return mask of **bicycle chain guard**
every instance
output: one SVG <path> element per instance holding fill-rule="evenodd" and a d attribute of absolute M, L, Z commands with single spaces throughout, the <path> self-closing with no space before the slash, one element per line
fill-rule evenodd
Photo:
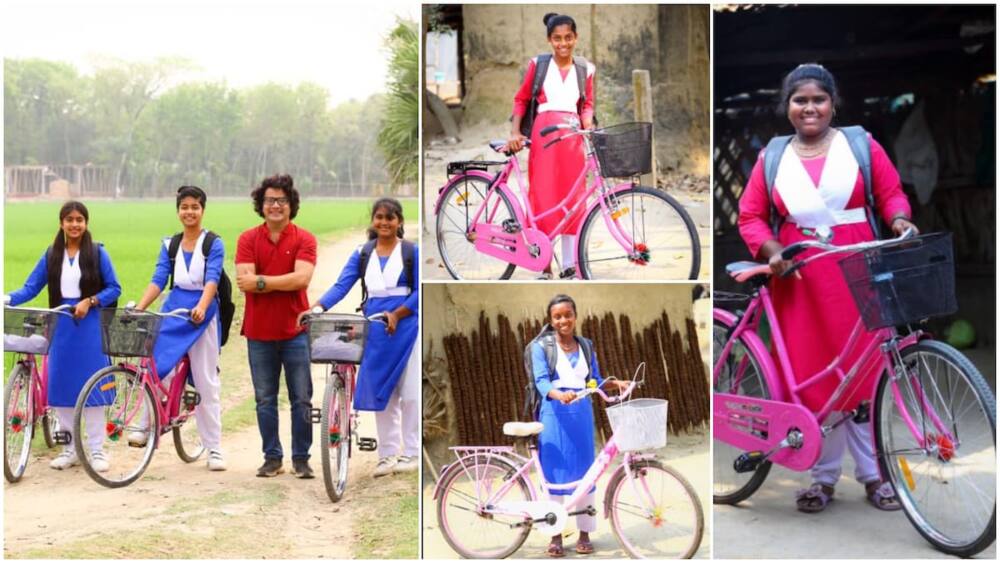
<path fill-rule="evenodd" d="M 541 271 L 551 263 L 552 257 L 552 245 L 547 235 L 536 229 L 522 226 L 519 232 L 513 234 L 506 231 L 505 226 L 489 223 L 476 223 L 472 233 L 475 247 L 477 251 L 532 271 Z"/>

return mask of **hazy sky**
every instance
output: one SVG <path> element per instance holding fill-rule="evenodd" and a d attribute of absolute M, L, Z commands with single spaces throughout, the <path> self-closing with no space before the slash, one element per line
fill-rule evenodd
<path fill-rule="evenodd" d="M 295 83 L 307 80 L 327 87 L 332 105 L 353 98 L 359 99 L 383 90 L 387 56 L 382 40 L 399 16 L 419 22 L 419 3 L 413 0 L 326 1 L 318 0 L 218 0 L 46 1 L 4 0 L 3 15 L 4 27 L 0 40 L 3 56 L 17 58 L 36 57 L 71 62 L 86 74 L 98 54 L 133 60 L 146 60 L 165 55 L 179 55 L 193 60 L 202 70 L 189 76 L 196 79 L 225 79 L 229 85 L 239 87 L 268 82 Z"/>

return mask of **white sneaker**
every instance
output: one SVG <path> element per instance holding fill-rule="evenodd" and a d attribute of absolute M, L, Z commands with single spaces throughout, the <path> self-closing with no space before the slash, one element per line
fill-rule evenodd
<path fill-rule="evenodd" d="M 58 470 L 63 470 L 79 464 L 79 459 L 74 451 L 68 450 L 64 450 L 49 463 L 50 468 Z"/>
<path fill-rule="evenodd" d="M 373 474 L 375 478 L 388 475 L 392 473 L 397 464 L 397 459 L 394 455 L 380 458 Z"/>
<path fill-rule="evenodd" d="M 148 438 L 148 431 L 130 431 L 127 436 L 127 438 L 129 445 L 137 447 L 142 447 L 146 445 Z"/>
<path fill-rule="evenodd" d="M 93 470 L 100 473 L 107 472 L 110 468 L 110 464 L 106 454 L 102 451 L 93 451 L 90 456 L 90 465 Z"/>
<path fill-rule="evenodd" d="M 394 468 L 394 472 L 402 473 L 418 471 L 419 463 L 417 456 L 399 456 L 397 462 Z"/>
<path fill-rule="evenodd" d="M 210 471 L 224 471 L 228 468 L 220 450 L 209 450 L 207 460 L 207 466 Z"/>

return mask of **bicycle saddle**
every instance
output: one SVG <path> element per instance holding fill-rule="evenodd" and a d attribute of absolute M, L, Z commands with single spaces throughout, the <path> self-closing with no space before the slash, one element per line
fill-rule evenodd
<path fill-rule="evenodd" d="M 507 140 L 490 140 L 489 143 L 490 148 L 496 152 L 501 153 L 507 154 L 504 150 L 505 145 L 507 144 Z M 531 144 L 530 139 L 525 139 L 524 144 L 524 148 L 529 148 Z"/>
<path fill-rule="evenodd" d="M 726 271 L 728 275 L 739 282 L 744 282 L 749 281 L 757 283 L 766 283 L 767 277 L 771 275 L 770 267 L 766 264 L 750 261 L 739 261 L 726 265 Z"/>
<path fill-rule="evenodd" d="M 541 433 L 544 427 L 543 423 L 537 422 L 508 422 L 503 425 L 503 433 L 508 436 L 521 437 L 536 435 Z"/>

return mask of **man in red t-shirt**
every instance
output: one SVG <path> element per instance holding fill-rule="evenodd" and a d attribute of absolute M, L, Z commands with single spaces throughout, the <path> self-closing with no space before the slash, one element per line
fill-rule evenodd
<path fill-rule="evenodd" d="M 267 177 L 252 193 L 255 211 L 265 220 L 263 224 L 243 232 L 239 237 L 236 255 L 236 284 L 246 297 L 244 320 L 241 332 L 247 339 L 249 361 L 255 393 L 257 421 L 263 444 L 264 463 L 258 470 L 257 477 L 272 477 L 283 472 L 283 452 L 278 433 L 279 427 L 277 404 L 280 374 L 283 365 L 291 407 L 293 473 L 301 478 L 313 478 L 313 473 L 308 462 L 313 433 L 310 417 L 313 393 L 307 335 L 296 322 L 297 313 L 308 308 L 307 289 L 317 261 L 317 243 L 314 235 L 292 223 L 299 209 L 299 195 L 289 174 Z"/>

